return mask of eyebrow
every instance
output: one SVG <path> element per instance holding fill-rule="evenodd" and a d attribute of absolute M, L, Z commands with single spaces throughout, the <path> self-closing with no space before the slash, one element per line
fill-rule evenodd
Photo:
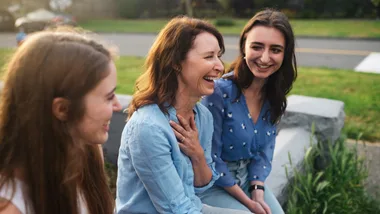
<path fill-rule="evenodd" d="M 218 53 L 218 54 L 222 51 L 220 50 L 216 52 L 214 51 L 207 51 L 203 53 L 204 55 Z"/>
<path fill-rule="evenodd" d="M 117 87 L 115 87 L 112 89 L 113 90 L 106 94 L 108 95 L 105 96 L 109 96 L 114 93 Z"/>
<path fill-rule="evenodd" d="M 284 47 L 282 45 L 274 44 L 269 46 L 274 47 L 284 49 Z M 265 46 L 263 43 L 259 42 L 251 42 L 251 44 L 255 44 L 263 46 Z"/>

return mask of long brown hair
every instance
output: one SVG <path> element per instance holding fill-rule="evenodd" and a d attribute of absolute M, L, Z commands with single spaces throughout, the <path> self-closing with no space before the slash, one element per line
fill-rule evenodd
<path fill-rule="evenodd" d="M 81 120 L 84 114 L 83 98 L 90 91 L 104 78 L 108 75 L 107 68 L 112 59 L 112 53 L 102 45 L 84 35 L 72 32 L 41 32 L 28 36 L 25 42 L 18 48 L 9 62 L 5 71 L 4 86 L 1 94 L 0 111 L 0 189 L 10 183 L 14 185 L 16 179 L 20 179 L 25 185 L 24 193 L 27 206 L 31 208 L 34 213 L 43 214 L 79 214 L 78 195 L 82 196 L 89 212 L 93 214 L 104 214 L 113 213 L 113 198 L 108 187 L 104 166 L 98 145 L 94 145 L 75 142 L 70 135 L 68 129 Z M 66 122 L 59 121 L 52 113 L 52 102 L 55 97 L 62 97 L 69 100 L 68 118 Z M 16 175 L 21 170 L 21 179 Z"/>
<path fill-rule="evenodd" d="M 128 110 L 128 117 L 131 117 L 134 112 L 140 107 L 149 104 L 156 103 L 163 112 L 167 113 L 167 108 L 175 103 L 175 96 L 178 86 L 177 76 L 181 71 L 181 62 L 184 61 L 188 52 L 192 47 L 195 39 L 197 35 L 203 32 L 207 32 L 215 36 L 218 41 L 219 46 L 221 50 L 221 54 L 223 54 L 225 50 L 223 38 L 219 31 L 214 26 L 207 22 L 202 20 L 180 16 L 172 19 L 160 32 L 156 40 L 149 51 L 145 64 L 146 71 L 140 76 L 136 82 L 135 91 L 134 95 Z"/>
<path fill-rule="evenodd" d="M 293 30 L 286 16 L 281 12 L 271 9 L 266 9 L 259 12 L 247 22 L 241 33 L 239 44 L 239 55 L 226 72 L 234 71 L 234 75 L 228 78 L 234 80 L 240 90 L 248 88 L 252 83 L 254 76 L 247 65 L 244 59 L 245 54 L 244 52 L 244 48 L 247 36 L 247 33 L 251 31 L 253 27 L 258 26 L 274 27 L 282 33 L 285 39 L 285 49 L 283 62 L 279 70 L 272 74 L 261 91 L 269 102 L 270 106 L 270 115 L 271 123 L 275 124 L 278 121 L 285 110 L 287 105 L 286 96 L 290 91 L 297 76 L 297 66 L 295 52 L 295 42 Z"/>

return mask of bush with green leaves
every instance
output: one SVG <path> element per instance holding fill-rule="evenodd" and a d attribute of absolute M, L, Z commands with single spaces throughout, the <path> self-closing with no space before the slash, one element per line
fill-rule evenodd
<path fill-rule="evenodd" d="M 215 20 L 214 23 L 215 26 L 223 27 L 227 27 L 234 26 L 235 24 L 234 20 L 230 18 L 219 18 Z"/>
<path fill-rule="evenodd" d="M 364 164 L 364 160 L 357 155 L 357 148 L 350 149 L 346 144 L 344 138 L 340 138 L 334 145 L 331 144 L 321 143 L 306 150 L 304 161 L 302 165 L 302 170 L 298 170 L 292 163 L 290 155 L 289 156 L 290 164 L 293 170 L 293 176 L 290 184 L 288 188 L 288 199 L 286 203 L 286 213 L 291 214 L 321 214 L 330 213 L 349 214 L 356 213 L 365 214 L 380 213 L 380 209 L 379 202 L 369 196 L 366 191 L 364 186 L 364 182 L 367 177 L 367 170 Z M 286 173 L 289 179 L 288 169 L 286 167 Z"/>

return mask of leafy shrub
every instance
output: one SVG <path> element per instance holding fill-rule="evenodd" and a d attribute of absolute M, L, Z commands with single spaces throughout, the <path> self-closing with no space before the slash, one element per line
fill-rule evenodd
<path fill-rule="evenodd" d="M 367 194 L 363 185 L 367 175 L 367 170 L 362 159 L 358 158 L 356 148 L 350 149 L 346 147 L 345 139 L 339 139 L 334 145 L 328 144 L 327 148 L 323 148 L 322 144 L 309 148 L 306 152 L 303 165 L 303 171 L 299 171 L 292 165 L 294 176 L 288 190 L 288 200 L 286 206 L 286 213 L 293 214 L 297 214 L 308 213 L 312 214 L 337 213 L 344 214 L 359 213 L 363 214 L 370 213 L 380 213 L 380 207 L 378 202 Z M 324 162 L 325 167 L 319 170 L 317 166 L 321 161 Z M 287 176 L 289 177 L 287 168 L 286 170 Z M 292 166 L 290 156 L 288 157 Z"/>
<path fill-rule="evenodd" d="M 227 27 L 234 26 L 235 24 L 234 20 L 229 18 L 218 18 L 220 19 L 216 19 L 214 23 L 216 26 L 223 27 Z"/>

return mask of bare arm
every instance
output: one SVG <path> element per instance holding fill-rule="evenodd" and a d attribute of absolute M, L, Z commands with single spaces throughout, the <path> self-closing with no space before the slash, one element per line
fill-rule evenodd
<path fill-rule="evenodd" d="M 239 201 L 244 205 L 252 212 L 258 214 L 264 214 L 266 213 L 260 204 L 250 199 L 240 187 L 236 184 L 234 186 L 228 187 L 224 187 L 225 190 L 231 195 Z"/>

